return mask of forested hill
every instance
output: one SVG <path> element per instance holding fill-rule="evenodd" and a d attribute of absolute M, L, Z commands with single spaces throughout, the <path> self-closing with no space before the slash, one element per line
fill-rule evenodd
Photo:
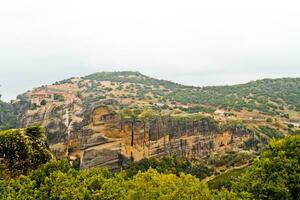
<path fill-rule="evenodd" d="M 193 103 L 206 104 L 224 108 L 241 110 L 241 109 L 245 108 L 249 110 L 257 109 L 270 114 L 275 113 L 277 109 L 284 110 L 283 106 L 299 111 L 300 111 L 300 104 L 299 100 L 300 96 L 300 78 L 282 78 L 280 79 L 265 79 L 256 81 L 252 81 L 248 83 L 230 86 L 211 86 L 191 89 L 189 88 L 179 88 L 172 92 L 172 96 L 175 100 L 184 102 Z"/>
<path fill-rule="evenodd" d="M 170 89 L 179 88 L 183 88 L 187 87 L 179 84 L 169 81 L 152 78 L 142 74 L 140 72 L 124 71 L 122 72 L 100 72 L 96 73 L 83 77 L 83 79 L 99 81 L 106 81 L 132 83 L 141 84 L 151 86 L 165 86 L 163 87 Z"/>
<path fill-rule="evenodd" d="M 39 87 L 32 90 L 32 93 L 26 93 L 17 97 L 23 100 L 27 98 L 31 110 L 37 109 L 41 103 L 48 103 L 40 101 L 37 105 L 31 103 L 33 93 L 53 93 L 56 100 L 69 102 L 74 100 L 74 98 L 79 98 L 83 103 L 84 108 L 90 108 L 105 99 L 113 99 L 121 102 L 121 106 L 144 106 L 159 105 L 164 109 L 179 109 L 184 112 L 193 113 L 203 112 L 206 113 L 212 113 L 218 109 L 222 109 L 228 112 L 241 113 L 239 117 L 247 114 L 252 113 L 256 118 L 257 113 L 263 116 L 280 117 L 288 119 L 291 114 L 296 117 L 292 120 L 297 122 L 300 118 L 299 112 L 300 110 L 300 78 L 263 79 L 242 84 L 227 86 L 214 86 L 200 87 L 186 86 L 169 81 L 155 79 L 144 75 L 138 72 L 125 71 L 121 72 L 101 72 L 78 78 L 71 78 L 57 82 L 52 85 Z M 0 129 L 2 129 L 14 127 L 16 117 L 13 115 L 19 114 L 17 107 L 16 114 L 12 113 L 13 107 L 11 104 L 0 102 Z M 55 95 L 55 91 L 59 91 L 63 93 L 62 95 Z M 67 95 L 71 92 L 73 96 Z M 26 108 L 23 105 L 22 109 Z"/>
<path fill-rule="evenodd" d="M 158 100 L 162 103 L 178 102 L 186 104 L 194 104 L 207 106 L 211 106 L 215 108 L 232 109 L 239 111 L 245 109 L 249 111 L 258 110 L 263 114 L 272 115 L 279 115 L 284 109 L 300 111 L 300 103 L 298 100 L 300 97 L 300 78 L 292 78 L 266 79 L 248 82 L 248 83 L 229 86 L 216 86 L 198 87 L 186 86 L 169 81 L 155 79 L 144 75 L 138 72 L 104 72 L 96 73 L 83 77 L 82 80 L 87 80 L 92 82 L 92 87 L 97 86 L 97 83 L 104 81 L 108 81 L 121 84 L 114 89 L 119 90 L 124 90 L 127 95 L 137 100 L 146 100 L 151 101 L 153 98 Z M 131 83 L 127 88 L 122 87 L 122 83 Z M 72 78 L 61 82 L 72 82 Z M 96 88 L 90 88 L 91 90 Z M 124 98 L 126 94 L 122 96 Z"/>

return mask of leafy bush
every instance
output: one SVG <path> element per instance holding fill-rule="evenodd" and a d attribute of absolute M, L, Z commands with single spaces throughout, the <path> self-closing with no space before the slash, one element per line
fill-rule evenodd
<path fill-rule="evenodd" d="M 62 103 L 65 99 L 64 98 L 64 96 L 58 94 L 54 94 L 54 100 L 61 101 Z"/>
<path fill-rule="evenodd" d="M 268 118 L 267 117 L 266 122 L 271 123 L 272 123 L 273 119 L 272 121 L 272 118 Z"/>
<path fill-rule="evenodd" d="M 39 103 L 42 105 L 46 105 L 47 103 L 48 102 L 44 99 Z"/>
<path fill-rule="evenodd" d="M 227 172 L 212 180 L 208 183 L 212 191 L 210 191 L 206 184 L 195 177 L 191 175 L 182 173 L 186 170 L 191 170 L 193 166 L 183 159 L 168 157 L 162 161 L 153 159 L 145 160 L 118 173 L 114 174 L 106 169 L 100 169 L 96 168 L 84 170 L 77 170 L 71 167 L 66 160 L 57 161 L 53 160 L 24 176 L 23 175 L 13 179 L 0 181 L 0 199 L 118 199 L 144 199 L 148 200 L 157 199 L 181 200 L 190 199 L 235 200 L 246 199 L 256 199 L 260 200 L 267 199 L 298 200 L 300 196 L 300 136 L 294 136 L 283 139 L 271 141 L 267 150 L 261 153 L 260 157 L 256 159 L 253 165 L 246 169 L 238 169 Z M 38 129 L 34 128 L 29 131 L 28 137 L 39 137 L 39 133 Z M 229 189 L 220 189 L 222 186 Z M 158 170 L 164 172 L 159 174 Z M 154 166 L 156 170 L 150 167 Z"/>
<path fill-rule="evenodd" d="M 190 175 L 181 174 L 177 176 L 173 174 L 166 174 L 158 173 L 155 169 L 150 169 L 145 172 L 139 173 L 129 179 L 124 179 L 124 173 L 113 174 L 105 169 L 99 169 L 95 168 L 86 170 L 76 170 L 66 166 L 66 161 L 51 161 L 51 163 L 44 165 L 27 176 L 22 176 L 19 178 L 8 181 L 0 181 L 0 199 L 109 199 L 113 200 L 124 199 L 144 199 L 148 200 L 157 199 L 172 199 L 176 200 L 193 199 L 211 199 L 212 196 L 207 186 L 196 178 Z"/>
<path fill-rule="evenodd" d="M 0 100 L 0 130 L 3 130 L 16 127 L 17 123 L 17 118 L 14 107 L 13 106 L 11 103 L 7 103 Z"/>
<path fill-rule="evenodd" d="M 259 131 L 271 138 L 276 138 L 274 139 L 282 138 L 285 136 L 279 131 L 273 128 L 266 126 L 260 125 L 259 127 Z"/>
<path fill-rule="evenodd" d="M 248 169 L 246 168 L 243 168 L 239 169 L 234 169 L 227 172 L 216 177 L 208 182 L 208 187 L 211 189 L 217 189 L 219 190 L 223 188 L 230 189 L 231 189 L 232 183 L 233 179 L 234 180 L 241 175 Z"/>
<path fill-rule="evenodd" d="M 300 199 L 300 136 L 294 136 L 283 139 L 271 141 L 267 150 L 263 152 L 250 168 L 242 175 L 238 179 L 233 185 L 234 190 L 242 195 L 246 194 L 250 195 L 250 199 L 271 199 L 294 200 Z"/>
<path fill-rule="evenodd" d="M 251 160 L 253 156 L 252 154 L 241 152 L 227 151 L 229 152 L 226 152 L 222 155 L 215 155 L 211 157 L 209 161 L 210 163 L 211 164 L 218 167 L 223 166 L 238 166 L 245 163 L 247 161 Z"/>
<path fill-rule="evenodd" d="M 17 176 L 21 174 L 26 174 L 32 169 L 36 169 L 40 165 L 47 162 L 52 158 L 52 154 L 50 152 L 46 143 L 46 138 L 44 134 L 44 130 L 40 127 L 30 127 L 26 129 L 17 129 L 2 131 L 0 133 L 0 161 L 2 160 L 2 178 Z"/>
<path fill-rule="evenodd" d="M 203 179 L 208 176 L 212 175 L 213 171 L 213 170 L 209 168 L 205 165 L 202 163 L 196 162 L 192 162 L 185 158 L 180 157 L 176 156 L 168 156 L 160 159 L 156 158 L 142 159 L 141 161 L 137 162 L 132 162 L 125 170 L 127 179 L 128 177 L 132 177 L 135 175 L 139 172 L 144 172 L 151 168 L 155 169 L 156 170 L 160 173 L 174 174 L 178 176 L 182 173 L 190 174 L 200 179 Z"/>

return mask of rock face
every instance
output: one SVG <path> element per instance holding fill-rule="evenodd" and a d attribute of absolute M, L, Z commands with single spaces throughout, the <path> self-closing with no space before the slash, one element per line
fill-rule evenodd
<path fill-rule="evenodd" d="M 28 111 L 24 117 L 20 120 L 21 126 L 25 127 L 34 124 L 40 124 L 45 127 L 47 139 L 51 149 L 58 157 L 67 157 L 71 160 L 75 161 L 80 160 L 79 164 L 81 168 L 100 167 L 106 166 L 113 170 L 117 170 L 128 163 L 129 160 L 137 161 L 143 158 L 156 157 L 162 157 L 166 155 L 173 154 L 183 156 L 192 159 L 198 159 L 215 152 L 241 148 L 244 142 L 254 138 L 253 133 L 246 129 L 240 128 L 231 129 L 221 128 L 212 118 L 206 117 L 197 120 L 179 119 L 170 116 L 166 117 L 158 117 L 146 122 L 137 121 L 133 123 L 127 120 L 121 120 L 117 112 L 119 108 L 118 102 L 111 100 L 104 100 L 92 109 L 86 110 L 83 114 L 79 101 L 71 104 L 57 103 L 49 104 L 35 111 Z"/>
<path fill-rule="evenodd" d="M 89 121 L 87 125 L 83 127 L 83 131 L 80 140 L 81 164 L 81 168 L 86 168 L 94 166 L 108 166 L 112 169 L 119 168 L 122 163 L 122 152 L 124 141 L 127 139 L 124 139 L 124 132 L 120 128 L 120 121 L 118 116 L 111 106 L 101 105 L 93 109 Z"/>
<path fill-rule="evenodd" d="M 240 148 L 244 142 L 254 137 L 252 133 L 246 129 L 228 129 L 220 128 L 216 122 L 209 118 L 205 118 L 193 121 L 187 120 L 179 120 L 172 117 L 157 118 L 145 123 L 141 122 L 135 122 L 132 129 L 132 122 L 120 119 L 112 106 L 102 105 L 95 108 L 92 112 L 87 124 L 83 128 L 82 134 L 80 138 L 80 168 L 87 168 L 97 166 L 107 166 L 114 170 L 126 165 L 127 161 L 131 159 L 137 161 L 143 158 L 156 157 L 161 157 L 170 154 L 174 154 L 187 157 L 193 159 L 198 159 L 208 155 L 213 152 L 222 151 L 229 149 Z"/>
<path fill-rule="evenodd" d="M 176 109 L 171 106 L 164 108 L 155 99 L 155 103 L 148 101 L 130 100 L 129 95 L 136 91 L 127 83 L 114 83 L 107 81 L 98 82 L 75 78 L 63 83 L 37 88 L 23 95 L 24 98 L 15 104 L 19 111 L 18 121 L 19 127 L 26 127 L 30 125 L 41 125 L 45 127 L 47 139 L 50 147 L 56 156 L 68 158 L 82 168 L 107 166 L 112 169 L 116 170 L 127 164 L 129 160 L 137 161 L 143 158 L 160 157 L 170 154 L 174 154 L 194 159 L 201 158 L 215 152 L 241 148 L 245 141 L 253 141 L 254 136 L 252 132 L 244 128 L 222 128 L 214 119 L 207 117 L 197 119 L 189 119 L 170 116 L 157 116 L 144 122 L 137 120 L 133 121 L 121 119 L 118 113 L 122 108 L 135 104 L 142 107 L 155 105 L 159 108 L 166 109 Z M 256 144 L 255 142 L 248 142 L 246 146 L 250 147 Z M 152 95 L 148 94 L 153 99 Z"/>
<path fill-rule="evenodd" d="M 264 98 L 259 98 L 259 102 L 250 90 L 256 88 L 258 84 L 263 92 L 270 87 L 268 81 L 262 84 L 258 82 L 254 85 L 250 83 L 243 86 L 223 87 L 208 87 L 202 88 L 186 86 L 145 76 L 137 72 L 106 72 L 93 74 L 83 77 L 75 77 L 51 84 L 35 88 L 19 96 L 13 105 L 8 105 L 6 113 L 15 112 L 17 116 L 12 115 L 10 123 L 5 123 L 4 128 L 17 126 L 21 128 L 33 125 L 41 125 L 45 127 L 48 144 L 56 156 L 68 158 L 82 168 L 87 168 L 95 166 L 108 166 L 112 169 L 117 169 L 125 165 L 130 160 L 139 160 L 146 157 L 161 157 L 171 153 L 194 159 L 202 158 L 213 153 L 221 153 L 227 150 L 251 149 L 258 150 L 263 147 L 262 143 L 273 137 L 272 131 L 264 134 L 259 126 L 266 125 L 274 129 L 286 129 L 279 122 L 265 124 L 265 119 L 270 114 L 255 112 L 265 107 Z M 130 115 L 119 111 L 127 110 L 123 108 L 143 108 L 144 115 L 140 114 L 139 119 L 129 119 Z M 289 103 L 283 103 L 283 110 L 275 99 L 266 109 L 272 113 L 281 113 Z M 232 119 L 247 122 L 251 130 L 243 126 L 227 124 Z M 209 117 L 191 115 L 200 113 L 206 113 Z M 0 125 L 4 118 L 3 110 L 0 114 Z M 273 84 L 282 86 L 282 80 Z M 245 97 L 239 97 L 245 91 Z M 217 101 L 211 101 L 211 98 L 217 98 Z M 292 85 L 297 86 L 294 79 Z M 155 115 L 148 118 L 149 113 Z M 254 111 L 250 112 L 249 105 Z M 293 115 L 299 115 L 293 111 Z M 273 92 L 270 97 L 274 97 Z M 268 94 L 265 99 L 269 99 Z"/>
<path fill-rule="evenodd" d="M 81 130 L 81 122 L 83 121 L 82 106 L 80 100 L 75 98 L 74 101 L 66 103 L 67 102 L 50 102 L 45 105 L 33 110 L 29 109 L 25 110 L 19 118 L 19 127 L 25 127 L 33 125 L 42 125 L 46 130 L 46 135 L 48 143 L 53 152 L 59 157 L 64 156 L 68 156 L 72 155 L 77 156 L 79 155 L 79 134 Z"/>

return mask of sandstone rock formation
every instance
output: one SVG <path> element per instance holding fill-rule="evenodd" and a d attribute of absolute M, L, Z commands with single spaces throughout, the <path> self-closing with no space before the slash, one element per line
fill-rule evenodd
<path fill-rule="evenodd" d="M 254 137 L 253 133 L 247 129 L 233 130 L 220 128 L 215 121 L 208 118 L 204 118 L 196 121 L 186 120 L 180 121 L 171 116 L 154 119 L 146 123 L 135 122 L 132 135 L 132 123 L 128 121 L 119 119 L 119 117 L 112 106 L 106 105 L 102 105 L 95 108 L 92 113 L 88 123 L 84 127 L 80 139 L 80 164 L 81 168 L 87 168 L 97 166 L 107 166 L 112 169 L 117 169 L 125 165 L 129 159 L 136 161 L 143 158 L 156 157 L 162 157 L 170 154 L 174 154 L 187 157 L 193 159 L 199 159 L 210 154 L 212 152 L 223 151 L 227 149 L 241 148 L 244 142 Z M 133 136 L 133 145 L 131 140 Z"/>
<path fill-rule="evenodd" d="M 145 121 L 139 120 L 132 121 L 120 117 L 120 111 L 133 105 L 139 107 L 152 107 L 165 111 L 176 110 L 176 106 L 190 108 L 177 102 L 160 103 L 161 98 L 155 94 L 146 93 L 144 99 L 131 94 L 138 95 L 142 87 L 150 91 L 166 90 L 166 87 L 159 86 L 151 79 L 147 80 L 142 79 L 137 82 L 132 82 L 131 78 L 124 83 L 119 81 L 121 77 L 117 77 L 117 82 L 105 80 L 99 81 L 82 78 L 72 78 L 56 84 L 40 87 L 24 94 L 15 104 L 19 109 L 18 123 L 21 128 L 37 124 L 45 126 L 47 139 L 51 149 L 59 157 L 67 157 L 83 169 L 95 166 L 107 166 L 112 169 L 118 169 L 127 164 L 129 160 L 137 161 L 143 158 L 160 157 L 170 154 L 174 154 L 194 159 L 199 159 L 212 153 L 223 152 L 227 149 L 241 149 L 246 141 L 248 148 L 257 145 L 254 133 L 245 127 L 223 127 L 220 123 L 224 121 L 226 117 L 217 116 L 218 122 L 211 117 L 190 118 L 180 117 L 165 113 Z M 146 80 L 147 84 L 143 85 Z"/>

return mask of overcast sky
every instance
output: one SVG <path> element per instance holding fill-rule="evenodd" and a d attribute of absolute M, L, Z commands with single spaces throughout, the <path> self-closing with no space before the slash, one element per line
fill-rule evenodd
<path fill-rule="evenodd" d="M 4 100 L 13 99 L 17 95 L 35 86 L 52 83 L 73 76 L 81 76 L 100 71 L 111 71 L 130 70 L 139 71 L 149 76 L 173 81 L 190 85 L 213 85 L 243 83 L 251 80 L 269 77 L 300 77 L 300 2 L 285 0 L 280 1 L 272 0 L 202 0 L 193 1 L 185 0 L 180 1 L 172 0 L 119 0 L 20 0 L 1 0 L 0 5 L 0 90 Z"/>

